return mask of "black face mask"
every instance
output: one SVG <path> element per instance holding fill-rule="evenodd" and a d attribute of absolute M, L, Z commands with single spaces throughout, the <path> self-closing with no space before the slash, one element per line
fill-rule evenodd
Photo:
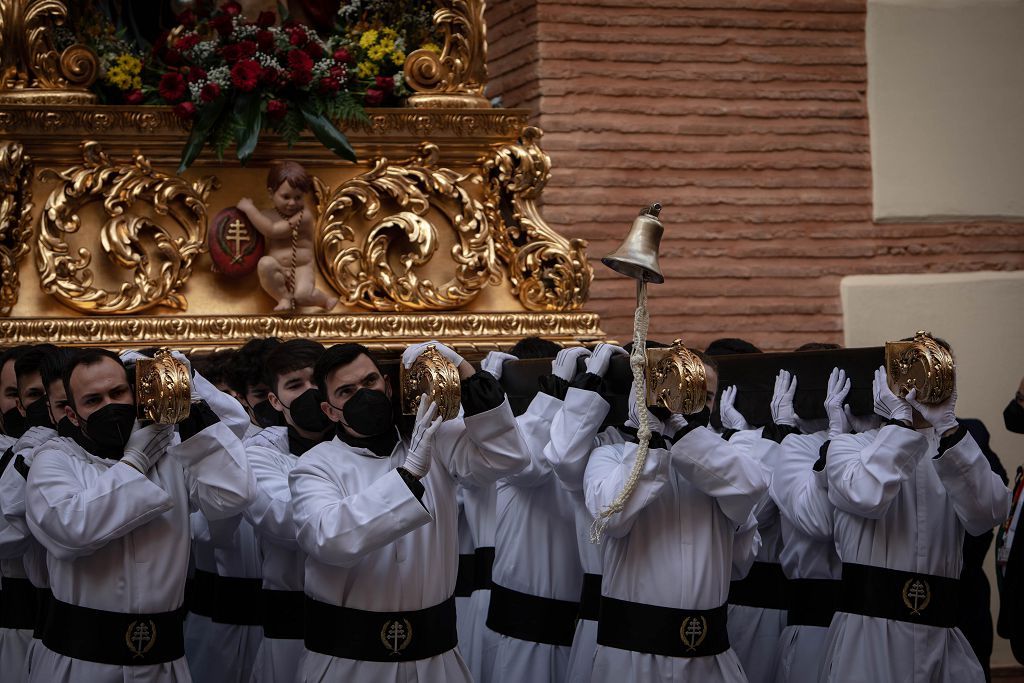
<path fill-rule="evenodd" d="M 2 413 L 2 420 L 5 434 L 16 439 L 20 438 L 28 430 L 28 425 L 26 419 L 21 414 L 16 406 Z"/>
<path fill-rule="evenodd" d="M 288 408 L 293 422 L 296 427 L 307 432 L 320 434 L 325 431 L 331 426 L 331 422 L 321 408 L 322 399 L 317 389 L 311 387 L 294 399 Z"/>
<path fill-rule="evenodd" d="M 59 437 L 75 438 L 79 437 L 81 433 L 80 428 L 72 423 L 66 415 L 56 424 L 56 430 Z"/>
<path fill-rule="evenodd" d="M 1013 398 L 1003 412 L 1003 418 L 1006 429 L 1012 432 L 1020 434 L 1024 434 L 1024 408 Z"/>
<path fill-rule="evenodd" d="M 123 456 L 124 450 L 132 431 L 136 417 L 136 406 L 129 404 L 110 403 L 95 412 L 86 420 L 81 418 L 81 437 L 80 444 L 95 455 L 109 459 L 119 459 Z"/>
<path fill-rule="evenodd" d="M 345 404 L 342 409 L 342 413 L 349 428 L 364 436 L 370 437 L 385 434 L 394 429 L 394 420 L 391 401 L 384 392 L 365 388 L 357 391 Z M 344 426 L 338 423 L 339 434 L 344 433 Z"/>
<path fill-rule="evenodd" d="M 258 425 L 263 428 L 283 425 L 284 421 L 283 414 L 276 410 L 270 403 L 267 398 L 252 405 L 252 411 Z"/>
<path fill-rule="evenodd" d="M 687 423 L 691 425 L 706 426 L 709 424 L 710 418 L 710 409 L 706 404 L 705 407 L 700 411 L 694 414 L 685 416 Z"/>
<path fill-rule="evenodd" d="M 668 408 L 660 405 L 648 406 L 649 412 L 656 418 L 664 423 L 669 419 L 672 413 Z"/>
<path fill-rule="evenodd" d="M 54 426 L 50 415 L 48 403 L 46 397 L 41 397 L 26 407 L 26 421 L 29 427 L 46 427 L 53 428 Z"/>

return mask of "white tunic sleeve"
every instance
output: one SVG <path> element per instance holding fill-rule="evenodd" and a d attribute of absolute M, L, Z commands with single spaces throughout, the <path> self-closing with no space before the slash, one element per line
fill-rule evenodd
<path fill-rule="evenodd" d="M 710 497 L 714 498 L 725 515 L 737 525 L 742 524 L 766 494 L 768 483 L 760 464 L 743 454 L 741 450 L 706 427 L 699 427 L 682 436 L 672 447 L 672 465 L 694 486 Z"/>
<path fill-rule="evenodd" d="M 255 483 L 242 443 L 226 424 L 220 421 L 210 425 L 185 441 L 172 445 L 168 450 L 168 455 L 177 458 L 183 465 L 188 479 L 190 498 L 193 508 L 201 510 L 208 520 L 223 519 L 243 513 L 254 495 Z"/>
<path fill-rule="evenodd" d="M 506 397 L 499 406 L 481 413 L 442 424 L 435 436 L 434 456 L 448 472 L 462 483 L 471 486 L 484 486 L 521 471 L 528 464 L 529 452 Z"/>
<path fill-rule="evenodd" d="M 30 534 L 25 519 L 25 479 L 11 461 L 0 477 L 0 511 L 3 517 L 0 521 L 0 559 L 10 559 L 19 557 L 26 552 L 30 545 Z"/>
<path fill-rule="evenodd" d="M 251 468 L 256 480 L 256 491 L 252 502 L 247 509 L 246 517 L 263 538 L 285 548 L 297 550 L 296 529 L 292 514 L 288 474 L 278 463 L 279 454 L 266 447 L 260 446 L 251 446 L 246 450 Z"/>
<path fill-rule="evenodd" d="M 992 468 L 969 432 L 956 444 L 934 460 L 935 469 L 952 502 L 955 512 L 969 534 L 981 535 L 1004 521 L 1009 513 L 1010 492 Z"/>
<path fill-rule="evenodd" d="M 192 379 L 194 389 L 207 403 L 212 410 L 237 438 L 244 439 L 251 424 L 249 416 L 239 401 L 226 393 L 219 390 L 204 377 L 196 371 Z"/>
<path fill-rule="evenodd" d="M 570 387 L 561 408 L 552 421 L 550 429 L 550 442 L 544 454 L 552 464 L 553 470 L 563 487 L 571 491 L 583 491 L 584 475 L 589 457 L 594 449 L 598 431 L 610 409 L 610 403 L 596 392 Z"/>
<path fill-rule="evenodd" d="M 584 478 L 586 506 L 595 518 L 615 500 L 626 484 L 636 460 L 637 443 L 626 443 L 617 445 L 602 446 L 594 450 L 589 459 Z M 669 452 L 663 449 L 651 448 L 638 478 L 638 485 L 622 510 L 609 517 L 604 532 L 613 537 L 620 537 L 629 533 L 638 514 L 658 497 L 665 490 L 668 479 Z"/>
<path fill-rule="evenodd" d="M 747 576 L 762 545 L 762 539 L 758 530 L 758 520 L 752 511 L 745 523 L 738 528 L 733 538 L 732 563 L 732 569 L 731 580 L 741 580 Z"/>
<path fill-rule="evenodd" d="M 827 451 L 826 468 L 830 501 L 839 509 L 851 514 L 871 519 L 882 518 L 897 495 L 903 482 L 908 479 L 928 450 L 928 439 L 914 430 L 894 425 L 886 425 L 879 429 L 872 441 L 866 445 L 854 435 L 842 434 L 832 440 Z"/>
<path fill-rule="evenodd" d="M 86 483 L 76 470 L 73 456 L 51 448 L 37 454 L 29 473 L 26 500 L 28 526 L 34 536 L 56 558 L 65 560 L 92 554 L 112 540 L 124 536 L 173 508 L 172 498 L 167 492 L 129 465 L 117 463 L 109 467 Z"/>
<path fill-rule="evenodd" d="M 364 555 L 381 548 L 431 521 L 432 517 L 412 492 L 397 470 L 393 469 L 359 492 L 350 494 L 324 469 L 316 463 L 301 461 L 289 474 L 293 513 L 299 547 L 317 561 L 346 568 L 356 565 Z M 338 454 L 342 457 L 362 457 L 349 454 Z"/>
<path fill-rule="evenodd" d="M 506 478 L 506 482 L 514 486 L 525 488 L 536 487 L 547 481 L 552 474 L 551 464 L 544 455 L 544 449 L 550 441 L 551 421 L 561 406 L 562 401 L 540 391 L 535 396 L 526 411 L 517 418 L 521 435 L 529 449 L 529 462 L 523 470 Z"/>
<path fill-rule="evenodd" d="M 823 472 L 815 472 L 813 468 L 825 439 L 819 435 L 804 435 L 790 434 L 782 441 L 772 478 L 770 492 L 783 516 L 801 532 L 817 540 L 826 541 L 832 539 L 834 508 L 828 497 L 827 480 Z"/>

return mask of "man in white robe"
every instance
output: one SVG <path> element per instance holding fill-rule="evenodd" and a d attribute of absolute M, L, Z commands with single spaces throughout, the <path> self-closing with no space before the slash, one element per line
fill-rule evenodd
<path fill-rule="evenodd" d="M 323 398 L 322 409 L 338 426 L 338 437 L 308 451 L 289 475 L 293 516 L 300 548 L 307 553 L 304 590 L 306 594 L 306 654 L 300 681 L 345 680 L 387 683 L 471 681 L 469 671 L 458 652 L 454 596 L 458 560 L 456 485 L 464 478 L 483 484 L 515 473 L 525 467 L 527 450 L 501 387 L 488 373 L 478 373 L 456 353 L 438 342 L 431 343 L 459 369 L 464 416 L 441 424 L 434 404 L 422 398 L 410 440 L 400 438 L 394 424 L 391 387 L 365 348 L 353 343 L 333 346 L 319 359 L 314 374 Z M 402 360 L 408 368 L 429 344 L 419 344 L 407 350 Z"/>

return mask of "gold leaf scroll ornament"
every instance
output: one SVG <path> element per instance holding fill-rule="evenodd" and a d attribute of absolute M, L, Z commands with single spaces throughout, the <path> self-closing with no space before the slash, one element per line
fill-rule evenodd
<path fill-rule="evenodd" d="M 487 81 L 486 62 L 487 54 L 485 11 L 485 0 L 441 0 L 433 18 L 435 27 L 444 33 L 444 44 L 440 56 L 427 49 L 416 50 L 408 56 L 404 66 L 405 81 L 414 92 L 408 99 L 410 106 L 426 108 L 490 108 L 490 103 L 483 94 Z"/>
<path fill-rule="evenodd" d="M 0 315 L 9 315 L 18 298 L 20 286 L 18 272 L 18 263 L 29 251 L 29 240 L 32 234 L 31 221 L 31 189 L 32 163 L 21 144 L 16 142 L 7 142 L 0 145 Z"/>
<path fill-rule="evenodd" d="M 462 186 L 471 178 L 437 166 L 438 147 L 431 143 L 422 143 L 418 156 L 393 164 L 385 158 L 378 159 L 371 170 L 340 185 L 329 198 L 319 218 L 317 252 L 323 274 L 345 304 L 379 311 L 448 310 L 459 308 L 474 299 L 485 286 L 500 284 L 501 274 L 482 205 Z M 431 262 L 438 249 L 437 224 L 451 225 L 457 239 L 451 250 L 451 277 L 440 285 L 418 275 L 417 268 Z"/>
<path fill-rule="evenodd" d="M 36 259 L 43 291 L 56 297 L 67 306 L 83 312 L 101 314 L 123 314 L 136 313 L 160 305 L 180 310 L 187 309 L 187 301 L 179 291 L 191 274 L 193 260 L 205 250 L 207 224 L 206 201 L 217 180 L 211 177 L 193 183 L 155 171 L 144 156 L 136 155 L 132 164 L 119 164 L 111 160 L 96 141 L 82 144 L 84 163 L 62 171 L 44 170 L 40 177 L 46 181 L 59 180 L 61 185 L 49 195 L 42 214 Z M 73 253 L 65 237 L 79 231 L 83 222 L 78 212 L 86 205 L 100 200 L 108 219 L 99 230 L 100 244 L 113 264 L 132 272 L 131 280 L 110 291 L 93 285 L 93 275 L 89 268 L 92 256 L 90 250 L 83 247 Z M 167 216 L 175 223 L 177 236 L 155 220 L 158 216 Z M 150 245 L 156 248 L 154 254 L 147 250 Z"/>
<path fill-rule="evenodd" d="M 537 143 L 543 134 L 537 127 L 526 127 L 518 143 L 503 146 L 490 158 L 483 160 L 483 173 L 488 186 L 487 215 L 493 231 L 499 257 L 507 264 L 513 292 L 528 310 L 554 310 L 563 311 L 579 309 L 586 303 L 593 272 L 586 255 L 587 241 L 579 239 L 568 240 L 549 227 L 542 217 L 536 203 L 550 176 L 551 160 Z"/>

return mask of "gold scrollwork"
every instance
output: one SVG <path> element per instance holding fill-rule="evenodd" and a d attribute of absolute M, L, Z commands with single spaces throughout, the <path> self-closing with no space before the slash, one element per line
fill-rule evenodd
<path fill-rule="evenodd" d="M 29 240 L 32 234 L 31 219 L 32 204 L 31 195 L 32 160 L 24 151 L 23 145 L 17 142 L 5 142 L 0 147 L 0 315 L 9 315 L 18 298 L 20 286 L 18 272 L 18 263 L 29 251 Z"/>
<path fill-rule="evenodd" d="M 509 144 L 498 149 L 493 156 L 482 161 L 484 179 L 488 186 L 487 214 L 493 231 L 499 257 L 507 264 L 512 290 L 528 310 L 576 310 L 585 305 L 594 273 L 586 257 L 586 240 L 564 238 L 546 224 L 537 207 L 536 202 L 550 177 L 550 157 L 537 145 L 543 131 L 533 126 L 524 129 L 518 144 Z"/>
<path fill-rule="evenodd" d="M 331 196 L 318 221 L 318 256 L 324 277 L 341 296 L 344 304 L 380 311 L 425 310 L 452 310 L 472 301 L 485 286 L 499 284 L 502 276 L 482 204 L 465 189 L 473 178 L 438 166 L 438 146 L 423 142 L 419 155 L 396 164 L 379 157 L 371 170 L 340 185 Z M 418 275 L 417 268 L 430 262 L 438 248 L 437 224 L 451 224 L 457 238 L 450 255 L 455 267 L 450 279 L 438 285 Z"/>
<path fill-rule="evenodd" d="M 93 314 L 123 314 L 136 313 L 160 305 L 179 310 L 187 309 L 187 301 L 179 291 L 191 274 L 193 260 L 206 249 L 207 216 L 206 201 L 217 180 L 210 177 L 190 183 L 180 178 L 155 171 L 144 156 L 137 154 L 131 164 L 116 164 L 103 151 L 99 143 L 88 141 L 82 144 L 84 163 L 60 172 L 47 169 L 41 173 L 40 180 L 59 180 L 62 184 L 50 194 L 43 209 L 36 258 L 42 289 L 73 309 Z M 115 292 L 92 285 L 91 252 L 83 246 L 74 255 L 64 237 L 79 230 L 83 222 L 78 213 L 83 206 L 100 200 L 108 219 L 100 230 L 100 243 L 113 264 L 133 271 L 132 283 L 123 282 Z M 175 237 L 150 215 L 170 216 L 177 225 L 182 236 Z M 130 213 L 137 202 L 146 210 L 140 214 Z M 151 255 L 147 250 L 149 244 L 155 245 L 156 253 Z"/>
<path fill-rule="evenodd" d="M 434 16 L 434 26 L 444 33 L 444 45 L 440 55 L 425 49 L 417 50 L 409 55 L 404 65 L 404 74 L 409 87 L 416 92 L 408 99 L 412 107 L 436 108 L 486 108 L 490 105 L 483 92 L 487 82 L 486 61 L 487 57 L 486 26 L 484 15 L 486 0 L 442 0 Z"/>
<path fill-rule="evenodd" d="M 58 52 L 53 39 L 54 29 L 64 24 L 68 14 L 64 0 L 0 0 L 0 101 L 43 103 L 92 103 L 96 97 L 87 90 L 98 74 L 99 64 L 95 53 L 85 45 L 74 44 Z"/>

